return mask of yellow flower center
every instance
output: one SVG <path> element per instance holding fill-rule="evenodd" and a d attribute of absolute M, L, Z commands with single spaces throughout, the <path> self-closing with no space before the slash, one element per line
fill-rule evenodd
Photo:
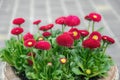
<path fill-rule="evenodd" d="M 76 32 L 75 30 L 73 33 L 73 36 L 77 36 L 78 34 L 77 30 Z"/>
<path fill-rule="evenodd" d="M 92 38 L 92 39 L 97 40 L 98 40 L 98 36 L 96 35 L 95 34 Z"/>
<path fill-rule="evenodd" d="M 91 74 L 91 70 L 89 69 L 87 69 L 86 72 L 86 74 L 89 74 L 87 75 Z"/>
<path fill-rule="evenodd" d="M 97 16 L 95 15 L 93 15 L 93 18 L 97 18 Z"/>
<path fill-rule="evenodd" d="M 43 40 L 43 38 L 41 37 L 37 40 Z"/>
<path fill-rule="evenodd" d="M 60 60 L 62 64 L 63 62 L 63 64 L 66 63 L 66 59 L 64 58 Z"/>
<path fill-rule="evenodd" d="M 32 45 L 32 42 L 28 42 L 28 45 Z"/>

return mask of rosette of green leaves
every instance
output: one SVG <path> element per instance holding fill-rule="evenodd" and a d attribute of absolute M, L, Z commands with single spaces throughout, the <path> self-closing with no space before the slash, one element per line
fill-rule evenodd
<path fill-rule="evenodd" d="M 9 41 L 8 39 L 5 43 L 5 48 L 1 49 L 0 54 L 1 59 L 6 62 L 11 66 L 15 68 L 16 70 L 21 72 L 24 71 L 24 66 L 26 62 L 25 63 L 26 60 L 25 59 L 21 57 L 21 55 L 25 55 L 29 50 L 25 50 L 27 49 L 23 46 L 23 42 L 21 38 L 21 40 L 18 40 L 14 37 L 12 37 L 12 39 L 11 37 Z"/>
<path fill-rule="evenodd" d="M 73 60 L 71 63 L 72 70 L 74 74 L 75 78 L 75 80 L 88 80 L 97 79 L 101 77 L 105 77 L 106 76 L 108 71 L 110 70 L 111 66 L 113 66 L 113 62 L 111 58 L 111 57 L 106 54 L 103 53 L 99 51 L 96 51 L 100 49 L 93 50 L 81 47 L 82 46 L 76 46 L 76 48 L 71 51 L 71 54 L 73 54 L 72 60 Z"/>

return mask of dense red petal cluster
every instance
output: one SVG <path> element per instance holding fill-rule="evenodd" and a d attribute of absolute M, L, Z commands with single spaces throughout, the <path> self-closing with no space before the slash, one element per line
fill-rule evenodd
<path fill-rule="evenodd" d="M 41 26 L 39 29 L 39 30 L 46 31 L 52 28 L 53 28 L 54 24 L 47 24 L 49 25 Z"/>
<path fill-rule="evenodd" d="M 111 44 L 115 43 L 115 40 L 112 38 L 108 36 L 102 36 L 102 40 L 105 41 L 109 42 Z"/>
<path fill-rule="evenodd" d="M 49 29 L 48 30 L 46 26 L 42 26 L 38 29 L 44 31 L 50 30 Z"/>
<path fill-rule="evenodd" d="M 86 15 L 84 18 L 89 21 L 91 21 L 91 17 L 90 19 L 89 15 Z"/>
<path fill-rule="evenodd" d="M 13 24 L 20 25 L 24 23 L 26 21 L 22 18 L 16 18 L 13 20 Z"/>
<path fill-rule="evenodd" d="M 54 26 L 54 24 L 50 24 L 46 25 L 48 29 L 52 29 Z"/>
<path fill-rule="evenodd" d="M 89 37 L 90 38 L 96 40 L 101 41 L 101 34 L 99 32 L 95 31 L 91 33 Z"/>
<path fill-rule="evenodd" d="M 100 47 L 100 42 L 96 40 L 92 39 L 88 39 L 84 40 L 82 44 L 84 48 L 88 48 L 92 49 Z"/>
<path fill-rule="evenodd" d="M 83 37 L 85 37 L 89 35 L 89 32 L 86 30 L 79 30 L 80 35 Z"/>
<path fill-rule="evenodd" d="M 38 41 L 35 46 L 35 48 L 42 50 L 49 50 L 51 47 L 50 43 L 46 41 Z"/>
<path fill-rule="evenodd" d="M 73 38 L 68 34 L 67 33 L 59 35 L 56 39 L 57 44 L 61 46 L 70 47 L 73 45 L 74 41 Z"/>
<path fill-rule="evenodd" d="M 67 34 L 71 36 L 72 35 L 74 34 L 71 32 L 65 32 L 62 34 Z"/>
<path fill-rule="evenodd" d="M 24 41 L 28 39 L 34 39 L 34 38 L 32 34 L 28 32 L 28 33 L 23 36 Z"/>
<path fill-rule="evenodd" d="M 43 32 L 43 34 L 41 34 L 45 37 L 47 37 L 51 36 L 51 33 L 49 32 Z"/>
<path fill-rule="evenodd" d="M 15 35 L 19 35 L 20 34 L 24 31 L 23 28 L 19 27 L 16 27 L 11 30 L 11 34 Z"/>
<path fill-rule="evenodd" d="M 77 26 L 80 24 L 80 20 L 79 17 L 73 15 L 69 15 L 71 16 L 66 17 L 65 22 L 65 24 L 72 27 Z"/>
<path fill-rule="evenodd" d="M 24 41 L 24 46 L 29 47 L 34 47 L 36 43 L 37 42 L 33 39 L 28 39 Z"/>
<path fill-rule="evenodd" d="M 90 12 L 89 16 L 92 21 L 97 22 L 101 21 L 101 15 L 97 13 L 93 13 L 95 12 L 91 13 Z"/>
<path fill-rule="evenodd" d="M 37 20 L 33 22 L 34 25 L 38 25 L 41 21 L 42 20 Z"/>
<path fill-rule="evenodd" d="M 67 18 L 63 16 L 58 18 L 55 20 L 56 25 L 57 24 L 64 25 L 65 23 L 65 19 Z"/>
<path fill-rule="evenodd" d="M 68 31 L 72 33 L 72 35 L 71 35 L 74 40 L 78 40 L 80 38 L 80 34 L 78 29 L 76 28 L 72 28 Z"/>

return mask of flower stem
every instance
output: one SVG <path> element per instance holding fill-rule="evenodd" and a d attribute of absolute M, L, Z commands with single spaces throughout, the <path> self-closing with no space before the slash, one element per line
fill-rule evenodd
<path fill-rule="evenodd" d="M 93 22 L 92 27 L 92 31 L 93 33 L 94 29 L 95 22 Z"/>
<path fill-rule="evenodd" d="M 94 49 L 89 49 L 89 53 L 87 53 L 87 57 L 86 59 L 88 62 L 92 54 L 93 50 Z"/>
<path fill-rule="evenodd" d="M 52 29 L 50 31 L 52 34 Z"/>
<path fill-rule="evenodd" d="M 90 29 L 90 20 L 88 23 L 88 32 Z"/>
<path fill-rule="evenodd" d="M 64 32 L 65 26 L 63 23 L 62 28 L 62 34 Z"/>
<path fill-rule="evenodd" d="M 81 41 L 83 42 L 84 41 L 84 37 L 81 36 Z"/>
<path fill-rule="evenodd" d="M 18 26 L 21 27 L 20 23 Z"/>
<path fill-rule="evenodd" d="M 20 40 L 20 36 L 18 34 L 17 36 L 18 40 Z"/>
<path fill-rule="evenodd" d="M 38 34 L 39 32 L 40 34 L 39 25 L 37 25 L 38 30 Z"/>
<path fill-rule="evenodd" d="M 105 41 L 104 40 L 100 49 L 103 51 L 105 45 Z"/>
<path fill-rule="evenodd" d="M 32 58 L 33 64 L 33 68 L 35 71 L 38 78 L 38 69 L 37 69 L 34 57 L 34 54 L 32 54 Z M 31 54 L 33 52 L 33 48 L 31 48 Z"/>
<path fill-rule="evenodd" d="M 104 49 L 103 53 L 105 54 L 105 52 L 109 44 L 107 43 Z"/>
<path fill-rule="evenodd" d="M 89 80 L 88 76 L 86 79 L 85 77 L 85 80 Z"/>

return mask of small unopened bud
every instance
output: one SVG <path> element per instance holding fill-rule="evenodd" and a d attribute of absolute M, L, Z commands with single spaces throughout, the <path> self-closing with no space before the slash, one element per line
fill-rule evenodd
<path fill-rule="evenodd" d="M 60 58 L 60 62 L 63 64 L 65 64 L 67 61 L 67 59 L 65 58 Z"/>
<path fill-rule="evenodd" d="M 87 75 L 91 74 L 91 70 L 89 69 L 87 69 L 86 72 L 86 74 L 89 74 Z"/>
<path fill-rule="evenodd" d="M 49 61 L 47 65 L 49 66 L 52 66 L 52 63 L 50 62 Z"/>

